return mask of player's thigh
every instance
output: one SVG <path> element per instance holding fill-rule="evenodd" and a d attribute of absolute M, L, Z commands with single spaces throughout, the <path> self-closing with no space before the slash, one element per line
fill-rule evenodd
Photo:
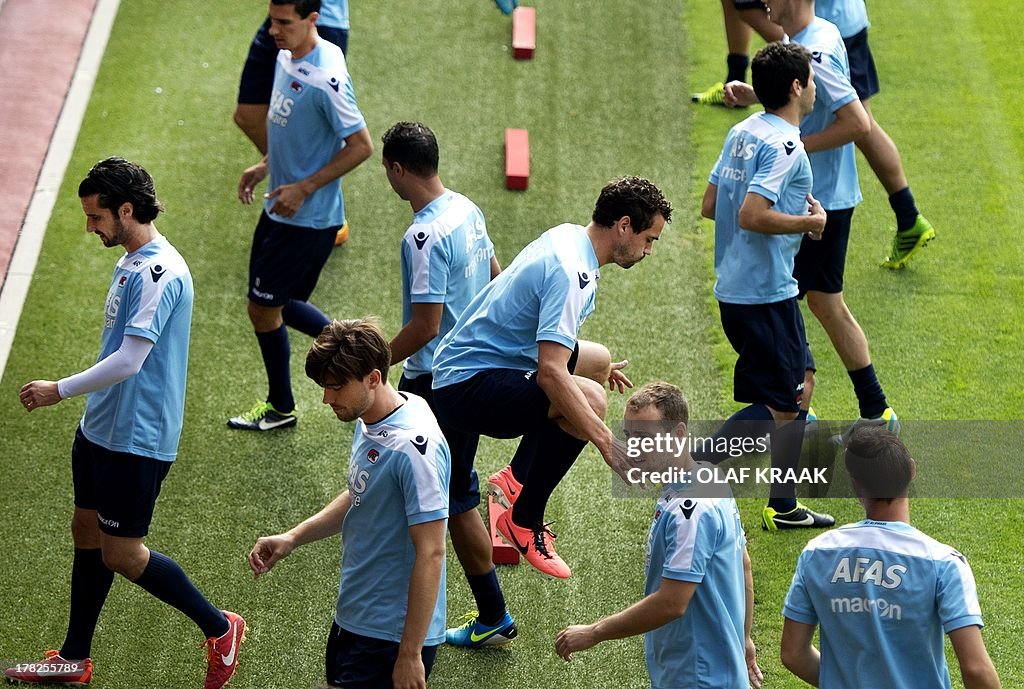
<path fill-rule="evenodd" d="M 269 104 L 272 91 L 276 59 L 278 50 L 268 31 L 270 22 L 269 17 L 259 29 L 253 39 L 241 75 L 237 100 L 238 104 Z"/>
<path fill-rule="evenodd" d="M 315 287 L 322 269 L 329 257 L 334 245 L 334 238 L 337 228 L 313 229 L 290 225 L 276 221 L 265 212 L 261 216 L 254 233 L 250 256 L 248 297 L 251 302 L 266 307 L 283 307 L 290 299 L 307 300 Z"/>
<path fill-rule="evenodd" d="M 578 340 L 574 354 L 578 357 L 575 365 L 569 367 L 570 373 L 594 380 L 603 385 L 607 381 L 611 364 L 611 355 L 607 347 L 599 343 L 585 340 Z"/>
<path fill-rule="evenodd" d="M 346 689 L 388 689 L 393 686 L 392 675 L 398 654 L 399 643 L 358 635 L 333 624 L 328 640 L 326 651 L 326 678 L 329 684 Z M 437 646 L 424 646 L 421 653 L 426 675 L 429 676 L 436 656 Z"/>
<path fill-rule="evenodd" d="M 479 480 L 474 464 L 479 441 L 479 434 L 463 432 L 439 420 L 439 426 L 448 444 L 451 458 L 451 468 L 449 484 L 449 513 L 454 516 L 475 509 L 480 503 Z M 432 375 L 426 374 L 410 379 L 403 374 L 399 382 L 398 389 L 418 396 L 424 399 L 437 416 L 432 384 Z"/>
<path fill-rule="evenodd" d="M 812 290 L 826 293 L 838 293 L 843 291 L 845 264 L 854 208 L 827 211 L 826 225 L 821 240 L 813 240 L 805 236 L 794 261 L 794 277 L 797 279 L 801 296 Z"/>

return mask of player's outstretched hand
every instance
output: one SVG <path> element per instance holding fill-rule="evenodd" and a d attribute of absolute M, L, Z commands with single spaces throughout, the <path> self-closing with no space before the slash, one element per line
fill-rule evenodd
<path fill-rule="evenodd" d="M 54 405 L 61 401 L 56 381 L 37 380 L 26 384 L 22 387 L 19 394 L 20 402 L 27 411 L 31 412 L 38 408 Z"/>
<path fill-rule="evenodd" d="M 741 81 L 732 81 L 725 84 L 724 89 L 724 103 L 726 107 L 744 107 L 752 105 L 758 102 L 757 97 L 751 85 Z"/>
<path fill-rule="evenodd" d="M 254 199 L 254 192 L 255 186 L 267 176 L 267 166 L 264 160 L 246 169 L 241 176 L 237 192 L 239 200 L 244 204 L 248 205 L 252 203 Z"/>
<path fill-rule="evenodd" d="M 626 443 L 618 438 L 613 436 L 611 448 L 610 457 L 606 457 L 606 462 L 609 466 L 624 482 L 629 483 L 628 472 L 633 466 L 629 459 L 627 452 L 628 449 Z"/>
<path fill-rule="evenodd" d="M 808 209 L 808 213 L 814 224 L 814 228 L 806 234 L 813 240 L 821 240 L 827 219 L 827 214 L 818 200 L 814 198 L 811 194 L 807 194 Z"/>
<path fill-rule="evenodd" d="M 572 625 L 560 631 L 556 636 L 555 645 L 556 653 L 567 662 L 572 662 L 571 654 L 578 651 L 582 651 L 593 647 L 597 642 L 592 625 Z"/>
<path fill-rule="evenodd" d="M 763 674 L 757 663 L 756 656 L 756 648 L 751 638 L 747 638 L 745 644 L 745 653 L 749 684 L 754 689 L 760 689 L 763 681 Z"/>
<path fill-rule="evenodd" d="M 267 572 L 280 560 L 288 555 L 294 548 L 294 543 L 292 538 L 286 534 L 259 538 L 248 556 L 250 567 L 256 577 Z"/>
<path fill-rule="evenodd" d="M 624 393 L 625 388 L 633 388 L 634 386 L 630 379 L 621 371 L 629 365 L 628 359 L 623 361 L 611 363 L 611 370 L 608 379 L 609 389 L 613 391 L 617 389 L 620 394 Z"/>

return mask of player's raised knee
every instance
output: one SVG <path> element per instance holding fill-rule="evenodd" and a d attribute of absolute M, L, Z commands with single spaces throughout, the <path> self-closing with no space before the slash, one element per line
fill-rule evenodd
<path fill-rule="evenodd" d="M 611 372 L 611 355 L 607 347 L 599 343 L 584 340 L 580 340 L 578 361 L 575 370 L 575 374 L 595 381 L 602 386 L 607 382 Z"/>
<path fill-rule="evenodd" d="M 603 419 L 607 411 L 607 396 L 602 384 L 588 378 L 584 378 L 579 376 L 574 376 L 574 380 L 586 398 L 589 405 L 596 415 Z"/>

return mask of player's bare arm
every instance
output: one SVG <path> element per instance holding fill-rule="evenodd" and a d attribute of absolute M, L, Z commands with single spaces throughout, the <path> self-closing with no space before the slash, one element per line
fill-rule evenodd
<path fill-rule="evenodd" d="M 346 174 L 370 157 L 373 152 L 373 144 L 367 129 L 365 127 L 345 138 L 345 144 L 326 165 L 309 177 L 300 181 L 279 186 L 267 193 L 264 198 L 276 200 L 269 212 L 286 217 L 293 217 L 301 207 L 307 197 L 318 189 Z"/>
<path fill-rule="evenodd" d="M 562 630 L 556 637 L 556 653 L 569 663 L 573 652 L 585 650 L 604 641 L 639 635 L 660 627 L 684 615 L 696 588 L 696 583 L 663 578 L 658 590 L 623 611 L 590 625 L 573 625 Z"/>
<path fill-rule="evenodd" d="M 1001 684 L 994 666 L 987 652 L 979 627 L 974 624 L 951 631 L 948 635 L 957 657 L 965 689 L 1000 689 Z"/>
<path fill-rule="evenodd" d="M 741 227 L 749 231 L 767 234 L 809 234 L 818 239 L 824 229 L 827 217 L 825 212 L 817 201 L 808 194 L 808 215 L 791 215 L 774 210 L 772 201 L 756 192 L 748 192 L 740 209 L 738 218 Z"/>
<path fill-rule="evenodd" d="M 871 126 L 871 121 L 860 100 L 854 100 L 835 111 L 835 120 L 826 128 L 818 132 L 802 137 L 805 149 L 808 154 L 839 147 L 848 143 L 857 141 L 870 132 Z"/>
<path fill-rule="evenodd" d="M 819 686 L 820 654 L 812 643 L 816 625 L 808 625 L 785 617 L 781 643 L 781 659 L 783 663 L 792 673 L 805 682 L 815 687 Z"/>
<path fill-rule="evenodd" d="M 248 205 L 252 203 L 254 199 L 254 187 L 267 177 L 268 171 L 267 157 L 265 156 L 260 162 L 244 170 L 239 182 L 237 194 L 240 201 L 244 204 Z"/>
<path fill-rule="evenodd" d="M 752 639 L 754 603 L 754 591 L 751 560 L 745 545 L 743 551 L 744 584 L 745 596 L 744 632 L 745 644 L 745 658 L 750 686 L 755 689 L 759 689 L 763 681 L 763 674 L 757 663 L 756 654 L 756 647 Z"/>
<path fill-rule="evenodd" d="M 392 680 L 396 689 L 426 689 L 425 673 L 421 653 L 437 599 L 445 553 L 446 520 L 442 519 L 409 526 L 409 532 L 415 551 L 415 560 L 410 577 L 406 618 Z"/>
<path fill-rule="evenodd" d="M 439 334 L 444 307 L 444 303 L 412 303 L 411 308 L 412 316 L 390 343 L 392 355 L 391 366 L 396 364 L 415 354 Z"/>
<path fill-rule="evenodd" d="M 288 555 L 297 547 L 319 540 L 339 534 L 346 514 L 351 506 L 351 496 L 347 489 L 319 512 L 285 533 L 258 539 L 249 555 L 249 565 L 256 577 L 267 572 L 280 560 Z"/>

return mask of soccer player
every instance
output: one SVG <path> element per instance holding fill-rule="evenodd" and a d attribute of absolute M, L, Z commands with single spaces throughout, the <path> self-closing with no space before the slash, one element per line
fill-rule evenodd
<path fill-rule="evenodd" d="M 999 689 L 1000 682 L 981 637 L 982 618 L 972 571 L 962 554 L 911 527 L 908 492 L 916 467 L 906 448 L 896 436 L 878 426 L 855 428 L 845 449 L 845 465 L 866 519 L 811 539 L 800 556 L 785 603 L 781 653 L 783 664 L 804 682 L 827 689 L 858 688 L 867 686 L 900 689 L 923 687 L 951 687 L 943 646 L 943 634 L 949 635 L 966 689 Z M 820 625 L 820 652 L 812 645 L 815 629 Z"/>
<path fill-rule="evenodd" d="M 411 205 L 414 220 L 405 233 L 401 244 L 403 327 L 391 342 L 392 364 L 406 360 L 398 389 L 421 396 L 434 408 L 431 367 L 438 342 L 450 330 L 472 298 L 501 271 L 480 209 L 465 196 L 445 188 L 438 174 L 439 151 L 435 134 L 422 123 L 398 122 L 383 135 L 383 162 L 389 183 L 397 195 Z M 450 514 L 448 524 L 452 542 L 477 604 L 477 614 L 468 616 L 466 624 L 448 631 L 446 637 L 448 644 L 473 647 L 510 642 L 517 634 L 515 624 L 508 613 L 492 559 L 490 535 L 477 510 L 480 500 L 477 472 L 473 468 L 479 435 L 463 433 L 442 423 L 441 428 L 451 450 L 452 468 L 449 488 Z"/>
<path fill-rule="evenodd" d="M 324 389 L 323 400 L 342 422 L 356 421 L 349 464 L 347 489 L 320 511 L 287 532 L 258 539 L 248 558 L 255 576 L 263 575 L 298 546 L 342 534 L 341 586 L 326 651 L 326 675 L 329 685 L 349 689 L 425 688 L 438 646 L 445 641 L 445 524 L 448 513 L 449 447 L 424 399 L 397 391 L 386 381 L 392 353 L 377 325 L 365 320 L 333 321 L 316 340 L 306 358 L 306 374 Z"/>
<path fill-rule="evenodd" d="M 105 303 L 100 355 L 95 366 L 57 381 L 35 380 L 21 387 L 20 401 L 29 412 L 87 393 L 86 409 L 75 436 L 71 454 L 75 504 L 71 526 L 74 547 L 68 631 L 62 646 L 37 663 L 18 665 L 4 672 L 10 680 L 35 683 L 89 684 L 92 674 L 91 645 L 98 619 L 116 572 L 195 621 L 207 640 L 208 665 L 204 689 L 220 689 L 234 673 L 246 622 L 239 615 L 216 608 L 201 594 L 174 560 L 144 545 L 160 488 L 175 459 L 182 426 L 194 284 L 184 259 L 153 224 L 162 207 L 157 198 L 152 177 L 141 166 L 114 156 L 97 163 L 80 184 L 78 192 L 87 221 L 86 230 L 97 235 L 106 247 L 123 247 L 125 252 L 116 265 Z"/>
<path fill-rule="evenodd" d="M 610 182 L 601 190 L 589 226 L 562 223 L 527 246 L 509 267 L 477 294 L 436 349 L 433 365 L 435 406 L 441 422 L 462 432 L 501 438 L 522 437 L 511 465 L 490 480 L 502 482 L 501 497 L 512 506 L 497 519 L 497 529 L 534 567 L 551 576 L 567 579 L 572 571 L 553 549 L 552 534 L 543 521 L 548 498 L 588 443 L 592 441 L 612 469 L 621 470 L 624 453 L 603 421 L 607 403 L 603 383 L 622 389 L 633 384 L 620 372 L 626 361 L 613 363 L 606 347 L 578 340 L 579 328 L 594 309 L 600 267 L 611 262 L 628 269 L 650 254 L 673 210 L 658 188 L 645 178 L 627 177 Z"/>
<path fill-rule="evenodd" d="M 373 145 L 357 104 L 343 54 L 337 46 L 319 38 L 316 26 L 318 0 L 272 0 L 269 9 L 271 24 L 269 32 L 279 48 L 271 104 L 267 120 L 268 150 L 262 161 L 244 171 L 237 191 L 243 204 L 253 203 L 255 186 L 270 174 L 263 210 L 253 238 L 249 269 L 248 314 L 254 327 L 268 379 L 268 396 L 247 412 L 228 420 L 229 428 L 266 431 L 294 426 L 297 422 L 290 376 L 290 347 L 286 325 L 316 338 L 330 320 L 308 300 L 334 245 L 334 238 L 345 217 L 340 178 L 372 155 Z"/>
<path fill-rule="evenodd" d="M 752 65 L 753 86 L 766 111 L 752 116 L 730 129 L 702 200 L 702 216 L 715 220 L 715 288 L 723 329 L 738 356 L 734 374 L 734 400 L 749 404 L 731 416 L 717 433 L 723 437 L 759 434 L 762 426 L 772 431 L 771 466 L 784 471 L 797 468 L 807 412 L 800 407 L 808 355 L 803 321 L 797 301 L 798 285 L 793 275 L 794 259 L 804 237 L 817 242 L 827 225 L 826 213 L 812 195 L 811 165 L 800 138 L 799 122 L 813 107 L 816 91 L 810 53 L 799 46 L 773 42 L 757 53 Z M 775 482 L 761 519 L 764 529 L 832 526 L 834 518 L 817 513 L 797 502 L 793 482 Z M 701 452 L 697 459 L 710 461 L 714 458 Z"/>
<path fill-rule="evenodd" d="M 756 660 L 756 651 L 751 635 L 754 601 L 751 568 L 737 506 L 727 486 L 717 489 L 725 494 L 711 497 L 697 484 L 665 485 L 656 506 L 648 541 L 645 598 L 625 610 L 588 625 L 571 625 L 556 635 L 556 653 L 569 662 L 573 654 L 605 641 L 644 634 L 645 655 L 652 688 L 714 687 L 718 689 L 743 689 L 760 686 L 763 678 Z M 627 402 L 623 425 L 627 436 L 670 435 L 687 438 L 688 403 L 675 385 L 656 381 L 641 387 Z M 670 461 L 674 468 L 692 473 L 698 466 L 687 451 Z"/>
<path fill-rule="evenodd" d="M 885 190 L 896 219 L 896 232 L 888 258 L 881 264 L 884 268 L 897 269 L 905 267 L 913 255 L 936 236 L 933 227 L 919 212 L 905 174 L 899 152 L 894 142 L 874 118 L 868 100 L 880 91 L 874 60 L 868 42 L 869 23 L 865 0 L 817 0 L 814 11 L 815 15 L 837 25 L 848 55 L 851 82 L 869 118 L 870 130 L 854 141 Z M 737 0 L 722 0 L 729 51 L 728 61 L 729 71 L 725 84 L 719 83 L 702 93 L 692 96 L 695 102 L 728 106 L 741 105 L 731 93 L 730 81 L 744 81 L 746 63 L 745 56 L 748 49 L 752 26 L 767 40 L 779 40 L 782 36 L 765 27 L 773 25 L 761 8 L 763 0 L 744 2 Z M 731 3 L 737 7 L 734 12 L 727 6 Z"/>
<path fill-rule="evenodd" d="M 871 423 L 884 425 L 896 433 L 899 429 L 898 417 L 889 405 L 872 363 L 866 335 L 846 304 L 843 296 L 845 260 L 854 208 L 862 199 L 857 175 L 853 142 L 870 131 L 870 120 L 851 83 L 846 49 L 836 26 L 816 16 L 814 0 L 765 0 L 771 20 L 781 26 L 792 41 L 807 48 L 814 57 L 815 80 L 817 85 L 814 109 L 801 123 L 800 134 L 809 157 L 814 178 L 813 193 L 827 212 L 827 222 L 822 242 L 804 240 L 795 261 L 794 271 L 801 295 L 806 295 L 807 305 L 826 332 L 849 375 L 858 403 L 860 414 L 857 424 Z M 733 82 L 733 94 L 746 104 L 756 102 L 756 95 L 749 86 Z M 810 383 L 813 377 L 809 371 L 806 379 Z"/>
<path fill-rule="evenodd" d="M 261 154 L 267 154 L 267 119 L 272 93 L 278 47 L 270 32 L 271 21 L 269 15 L 252 40 L 240 80 L 236 109 L 233 117 L 236 124 L 250 140 Z M 347 50 L 350 25 L 349 20 L 348 0 L 321 0 L 318 7 L 317 32 L 320 37 L 338 46 L 347 57 Z M 343 244 L 348 238 L 349 227 L 346 221 L 335 235 L 335 246 Z"/>

